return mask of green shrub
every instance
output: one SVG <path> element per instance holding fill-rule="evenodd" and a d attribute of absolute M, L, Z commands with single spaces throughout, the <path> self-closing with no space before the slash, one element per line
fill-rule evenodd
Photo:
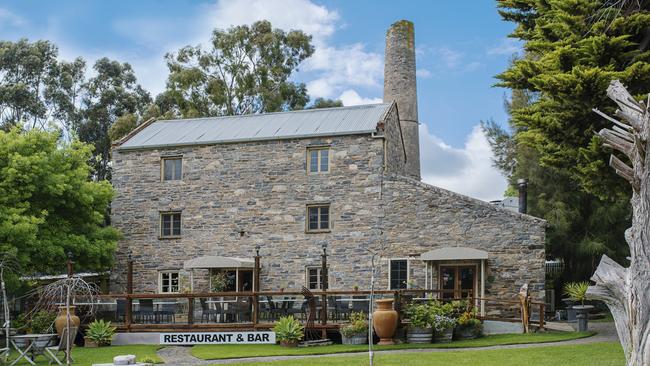
<path fill-rule="evenodd" d="M 431 328 L 431 309 L 429 305 L 425 304 L 411 303 L 406 307 L 405 313 L 409 320 L 411 327 L 420 328 Z"/>
<path fill-rule="evenodd" d="M 111 322 L 106 322 L 102 319 L 96 320 L 89 324 L 86 334 L 87 337 L 94 342 L 99 346 L 110 345 L 113 337 L 115 333 L 116 328 L 111 326 Z"/>
<path fill-rule="evenodd" d="M 35 334 L 40 334 L 49 333 L 56 318 L 56 315 L 44 310 L 42 310 L 37 312 L 32 316 L 31 321 L 31 332 Z"/>
<path fill-rule="evenodd" d="M 589 282 L 584 281 L 582 282 L 570 282 L 565 284 L 564 289 L 564 294 L 568 296 L 572 300 L 576 302 L 580 302 L 583 306 L 586 299 L 586 293 L 589 286 Z"/>
<path fill-rule="evenodd" d="M 297 342 L 303 339 L 304 335 L 304 328 L 302 324 L 291 316 L 281 317 L 276 323 L 273 329 L 276 335 L 276 339 L 279 341 L 292 342 Z"/>
<path fill-rule="evenodd" d="M 340 328 L 340 333 L 344 336 L 349 338 L 358 335 L 362 335 L 367 333 L 368 329 L 368 323 L 365 312 L 352 312 L 350 315 L 350 323 L 345 325 Z"/>
<path fill-rule="evenodd" d="M 457 320 L 451 317 L 443 315 L 437 315 L 437 314 L 433 316 L 431 324 L 434 329 L 436 333 L 443 333 L 445 330 L 453 328 L 457 324 Z"/>

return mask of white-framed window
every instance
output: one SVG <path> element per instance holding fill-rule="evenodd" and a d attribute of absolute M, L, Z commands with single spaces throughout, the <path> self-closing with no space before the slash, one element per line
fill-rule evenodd
<path fill-rule="evenodd" d="M 159 293 L 179 293 L 179 271 L 160 271 L 159 274 Z"/>
<path fill-rule="evenodd" d="M 306 269 L 306 287 L 311 290 L 318 290 L 322 289 L 322 266 L 307 266 Z"/>
<path fill-rule="evenodd" d="M 331 227 L 330 212 L 330 204 L 316 204 L 312 205 L 307 205 L 307 209 L 306 232 L 325 232 L 329 231 Z"/>
<path fill-rule="evenodd" d="M 171 212 L 161 212 L 160 215 L 160 234 L 159 234 L 161 238 L 176 238 L 181 236 L 181 212 L 177 211 Z"/>
<path fill-rule="evenodd" d="M 161 177 L 163 181 L 182 180 L 182 157 L 178 156 L 174 156 L 172 157 L 161 157 Z"/>
<path fill-rule="evenodd" d="M 389 289 L 392 290 L 404 289 L 408 288 L 409 272 L 409 264 L 407 259 L 403 258 L 398 258 L 396 259 L 390 259 L 389 262 L 388 279 L 389 285 Z"/>
<path fill-rule="evenodd" d="M 307 169 L 310 174 L 325 173 L 329 173 L 329 167 L 330 147 L 314 147 L 307 149 Z"/>

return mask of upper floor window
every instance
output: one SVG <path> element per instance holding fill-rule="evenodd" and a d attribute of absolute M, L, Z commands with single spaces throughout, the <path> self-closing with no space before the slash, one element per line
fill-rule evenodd
<path fill-rule="evenodd" d="M 159 293 L 179 293 L 179 271 L 166 271 L 164 272 L 159 272 Z"/>
<path fill-rule="evenodd" d="M 390 290 L 407 289 L 408 273 L 408 263 L 406 259 L 397 259 L 395 260 L 390 260 L 389 265 L 389 280 Z"/>
<path fill-rule="evenodd" d="M 182 180 L 182 157 L 166 157 L 162 159 L 162 177 L 164 181 L 175 180 Z"/>
<path fill-rule="evenodd" d="M 329 172 L 329 147 L 321 147 L 317 148 L 308 148 L 307 159 L 307 164 L 309 173 L 325 173 Z"/>
<path fill-rule="evenodd" d="M 311 205 L 307 206 L 307 231 L 312 232 L 329 231 L 330 227 L 330 207 L 329 203 L 324 205 Z"/>
<path fill-rule="evenodd" d="M 160 214 L 160 236 L 164 238 L 173 237 L 180 237 L 181 233 L 181 212 L 165 212 Z"/>

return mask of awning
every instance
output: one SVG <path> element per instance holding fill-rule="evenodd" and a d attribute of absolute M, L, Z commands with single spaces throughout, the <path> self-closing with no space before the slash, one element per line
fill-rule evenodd
<path fill-rule="evenodd" d="M 252 260 L 239 258 L 216 256 L 204 256 L 185 261 L 183 267 L 185 269 L 198 269 L 221 268 L 254 268 L 254 261 Z"/>
<path fill-rule="evenodd" d="M 436 249 L 423 253 L 420 257 L 420 259 L 426 261 L 458 260 L 479 260 L 488 259 L 488 252 L 482 250 L 464 247 L 446 247 L 442 248 Z"/>

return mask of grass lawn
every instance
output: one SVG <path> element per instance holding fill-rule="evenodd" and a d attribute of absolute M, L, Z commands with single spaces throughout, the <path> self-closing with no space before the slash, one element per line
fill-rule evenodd
<path fill-rule="evenodd" d="M 261 356 L 304 355 L 355 352 L 367 352 L 367 345 L 337 345 L 301 348 L 287 348 L 276 345 L 266 345 L 198 345 L 193 347 L 191 352 L 195 357 L 208 360 L 213 359 L 238 358 Z M 375 350 L 411 349 L 434 348 L 450 348 L 479 347 L 499 345 L 553 342 L 587 337 L 593 335 L 593 332 L 580 333 L 576 332 L 550 332 L 527 334 L 510 334 L 492 335 L 472 340 L 456 341 L 451 343 L 415 344 L 401 344 L 390 346 L 376 346 Z"/>
<path fill-rule="evenodd" d="M 482 366 L 520 366 L 524 365 L 539 366 L 594 366 L 621 366 L 625 365 L 624 355 L 620 344 L 613 343 L 598 343 L 582 345 L 556 346 L 522 349 L 486 350 L 440 352 L 401 354 L 376 354 L 375 363 L 382 366 L 423 366 L 427 365 Z M 369 365 L 367 355 L 313 358 L 298 360 L 258 363 L 230 364 L 234 366 L 257 366 L 266 365 L 273 366 L 280 365 L 303 366 Z"/>
<path fill-rule="evenodd" d="M 111 363 L 114 356 L 130 354 L 136 355 L 138 360 L 144 356 L 148 356 L 154 359 L 158 362 L 162 362 L 162 360 L 156 356 L 156 351 L 162 346 L 156 345 L 130 345 L 126 346 L 115 346 L 95 348 L 74 347 L 72 354 L 74 365 L 90 366 L 94 363 Z M 37 356 L 35 361 L 38 366 L 43 366 L 48 365 L 48 359 L 44 356 Z M 17 365 L 30 365 L 25 360 L 21 360 Z M 15 350 L 12 354 L 13 358 L 17 357 L 17 353 Z M 63 355 L 61 352 L 60 356 L 62 359 Z"/>

